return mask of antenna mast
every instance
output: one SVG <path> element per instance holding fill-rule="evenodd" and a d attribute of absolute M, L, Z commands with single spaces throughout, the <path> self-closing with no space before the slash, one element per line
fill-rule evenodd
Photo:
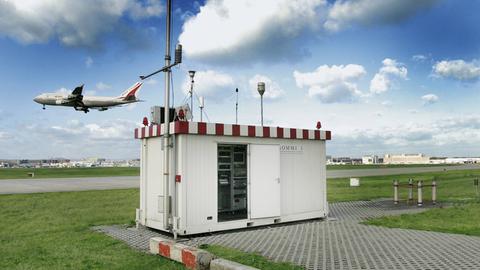
<path fill-rule="evenodd" d="M 236 122 L 234 123 L 238 124 L 238 93 L 239 91 L 237 87 L 236 90 Z"/>

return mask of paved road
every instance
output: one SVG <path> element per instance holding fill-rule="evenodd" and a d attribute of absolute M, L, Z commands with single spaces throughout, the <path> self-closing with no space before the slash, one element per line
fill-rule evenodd
<path fill-rule="evenodd" d="M 450 166 L 444 166 L 422 167 L 391 168 L 371 169 L 364 169 L 342 170 L 327 170 L 327 179 L 338 178 L 354 177 L 375 176 L 388 175 L 409 174 L 418 173 L 435 172 L 442 171 L 461 170 L 480 169 L 480 165 L 474 164 L 466 164 L 468 165 Z"/>
<path fill-rule="evenodd" d="M 400 205 L 395 205 L 389 200 L 378 200 L 374 201 L 334 203 L 330 204 L 330 220 L 314 220 L 252 229 L 213 233 L 208 235 L 183 239 L 187 245 L 198 246 L 202 244 L 214 244 L 250 252 L 258 253 L 272 260 L 280 262 L 290 262 L 311 270 L 322 269 L 326 270 L 365 269 L 396 269 L 400 270 L 419 269 L 436 269 L 440 270 L 459 269 L 480 269 L 480 258 L 478 254 L 480 247 L 480 237 L 414 230 L 396 229 L 363 225 L 358 223 L 368 218 L 389 215 L 397 215 L 407 213 L 417 213 L 426 209 L 414 206 Z M 113 237 L 124 241 L 132 247 L 145 251 L 149 249 L 149 237 L 166 237 L 153 230 L 128 228 L 117 226 L 101 226 L 93 229 L 105 233 Z"/>
<path fill-rule="evenodd" d="M 107 177 L 85 178 L 67 178 L 45 179 L 22 179 L 0 180 L 0 194 L 33 193 L 70 191 L 93 190 L 118 189 L 129 188 L 139 188 L 139 176 L 127 176 L 125 177 Z M 417 173 L 441 171 L 475 169 L 480 169 L 480 165 L 472 165 L 429 167 L 401 168 L 371 169 L 339 170 L 331 170 L 327 171 L 327 178 L 331 179 L 335 178 L 356 177 L 385 175 L 406 174 Z"/>
<path fill-rule="evenodd" d="M 132 176 L 128 176 L 126 177 L 108 177 L 86 178 L 72 178 L 42 179 L 22 179 L 0 180 L 0 194 L 34 193 L 70 191 L 95 190 L 120 189 L 139 187 L 139 176 L 130 177 Z"/>

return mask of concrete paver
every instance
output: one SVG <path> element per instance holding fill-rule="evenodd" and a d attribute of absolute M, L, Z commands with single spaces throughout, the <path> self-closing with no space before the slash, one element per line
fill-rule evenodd
<path fill-rule="evenodd" d="M 335 217 L 325 220 L 314 220 L 274 226 L 219 233 L 204 236 L 182 239 L 186 244 L 196 246 L 203 244 L 215 244 L 233 248 L 248 252 L 257 252 L 275 261 L 291 262 L 307 269 L 480 269 L 480 237 L 402 229 L 393 229 L 381 227 L 363 225 L 358 222 L 367 218 L 388 215 L 419 212 L 425 209 L 406 205 L 394 206 L 390 200 L 375 200 L 377 201 L 333 203 L 329 206 L 331 211 L 330 217 Z M 127 229 L 116 226 L 104 226 L 95 229 L 127 242 L 136 248 L 144 250 L 148 249 L 148 239 L 160 233 L 146 229 Z"/>

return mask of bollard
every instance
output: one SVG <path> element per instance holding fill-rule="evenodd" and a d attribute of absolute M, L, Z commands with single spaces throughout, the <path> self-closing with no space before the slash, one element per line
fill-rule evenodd
<path fill-rule="evenodd" d="M 408 200 L 409 202 L 413 201 L 413 179 L 409 179 L 409 181 L 408 186 L 409 184 Z"/>
<path fill-rule="evenodd" d="M 476 196 L 479 197 L 479 179 L 477 178 L 475 179 L 474 180 L 474 184 L 476 191 Z"/>
<path fill-rule="evenodd" d="M 435 180 L 433 180 L 432 183 L 432 202 L 435 206 L 436 205 L 437 189 L 437 184 Z"/>
<path fill-rule="evenodd" d="M 418 181 L 417 184 L 418 189 L 417 192 L 418 201 L 417 199 L 417 204 L 420 208 L 423 204 L 422 193 L 422 181 Z"/>
<path fill-rule="evenodd" d="M 398 190 L 399 185 L 398 180 L 394 180 L 393 184 L 394 188 L 394 204 L 398 204 L 399 203 Z"/>

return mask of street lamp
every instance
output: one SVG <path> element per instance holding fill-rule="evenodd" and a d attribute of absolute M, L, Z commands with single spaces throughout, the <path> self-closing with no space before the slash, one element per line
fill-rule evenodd
<path fill-rule="evenodd" d="M 193 120 L 193 90 L 194 80 L 195 72 L 194 70 L 190 70 L 189 73 L 189 75 L 191 79 L 190 97 L 190 107 L 192 111 L 192 122 Z"/>
<path fill-rule="evenodd" d="M 257 87 L 258 93 L 260 94 L 261 102 L 261 126 L 263 126 L 263 95 L 265 91 L 265 83 L 263 82 L 258 82 Z"/>

